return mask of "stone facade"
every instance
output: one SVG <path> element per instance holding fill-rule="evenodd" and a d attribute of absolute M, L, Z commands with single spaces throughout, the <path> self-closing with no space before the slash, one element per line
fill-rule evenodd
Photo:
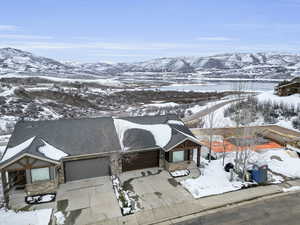
<path fill-rule="evenodd" d="M 56 167 L 56 172 L 58 183 L 59 184 L 65 183 L 65 178 L 64 173 L 63 162 L 60 166 Z"/>
<path fill-rule="evenodd" d="M 57 190 L 58 184 L 57 180 L 48 180 L 50 181 L 45 181 L 37 182 L 29 184 L 26 184 L 25 190 L 27 195 L 29 196 L 32 195 L 42 194 L 54 192 Z"/>
<path fill-rule="evenodd" d="M 110 161 L 111 175 L 120 175 L 118 174 L 122 173 L 122 163 L 121 154 L 115 153 L 110 156 Z"/>
<path fill-rule="evenodd" d="M 163 150 L 160 150 L 159 153 L 159 167 L 161 168 L 165 168 L 165 154 Z"/>
<path fill-rule="evenodd" d="M 174 162 L 171 162 L 165 161 L 165 166 L 166 170 L 170 171 L 179 170 L 183 170 L 188 168 L 191 163 L 191 161 Z"/>

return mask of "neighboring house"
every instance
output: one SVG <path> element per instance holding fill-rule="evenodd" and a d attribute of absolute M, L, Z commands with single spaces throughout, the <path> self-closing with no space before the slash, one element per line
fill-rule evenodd
<path fill-rule="evenodd" d="M 278 84 L 275 88 L 275 94 L 279 95 L 280 96 L 288 96 L 293 94 L 300 93 L 300 79 L 298 76 L 290 81 L 285 81 Z"/>
<path fill-rule="evenodd" d="M 66 119 L 47 121 L 20 121 L 16 125 L 0 163 L 0 168 L 5 194 L 11 190 L 24 189 L 27 195 L 46 193 L 53 191 L 62 183 L 83 179 L 102 176 L 117 175 L 125 171 L 155 167 L 160 167 L 170 171 L 181 169 L 185 169 L 193 164 L 193 151 L 197 149 L 197 164 L 200 165 L 200 143 L 178 117 L 174 115 L 149 116 L 118 118 L 105 117 L 80 119 Z"/>

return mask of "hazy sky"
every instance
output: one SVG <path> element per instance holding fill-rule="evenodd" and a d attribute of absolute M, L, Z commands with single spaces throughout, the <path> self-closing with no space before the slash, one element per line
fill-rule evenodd
<path fill-rule="evenodd" d="M 36 54 L 62 60 L 91 61 L 137 61 L 155 57 L 178 56 L 195 56 L 231 52 L 246 52 L 273 51 L 300 53 L 300 0 L 161 0 L 25 0 L 2 0 L 1 4 L 0 23 L 0 47 L 13 47 L 30 51 Z"/>

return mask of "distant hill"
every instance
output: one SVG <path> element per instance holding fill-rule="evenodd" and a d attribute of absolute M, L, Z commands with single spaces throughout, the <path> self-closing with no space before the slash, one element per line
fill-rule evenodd
<path fill-rule="evenodd" d="M 16 74 L 64 77 L 87 77 L 104 76 L 108 75 L 113 76 L 131 72 L 134 76 L 144 72 L 159 73 L 164 73 L 171 72 L 181 74 L 180 76 L 190 73 L 198 73 L 207 77 L 228 78 L 271 78 L 287 79 L 300 74 L 300 55 L 288 54 L 262 53 L 238 53 L 224 54 L 202 57 L 180 57 L 158 58 L 141 62 L 131 63 L 121 63 L 111 64 L 99 62 L 95 63 L 82 63 L 62 62 L 44 57 L 36 56 L 32 53 L 12 48 L 2 48 L 0 51 L 0 75 L 9 74 Z"/>

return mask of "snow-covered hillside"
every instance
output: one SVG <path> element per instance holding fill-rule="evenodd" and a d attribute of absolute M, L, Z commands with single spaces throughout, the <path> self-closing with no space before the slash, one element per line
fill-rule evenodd
<path fill-rule="evenodd" d="M 187 78 L 192 73 L 207 77 L 222 78 L 256 78 L 287 79 L 300 74 L 300 56 L 291 54 L 255 53 L 235 53 L 201 57 L 180 57 L 158 58 L 141 62 L 129 63 L 118 63 L 112 64 L 100 62 L 94 63 L 61 62 L 48 58 L 36 56 L 31 53 L 16 49 L 10 48 L 2 48 L 0 51 L 0 74 L 14 74 L 64 76 L 64 77 L 81 76 L 113 76 L 120 75 L 128 76 L 128 72 L 138 77 L 143 73 L 151 72 L 153 76 L 157 77 L 157 74 L 174 73 L 178 78 L 182 79 L 182 75 Z"/>

